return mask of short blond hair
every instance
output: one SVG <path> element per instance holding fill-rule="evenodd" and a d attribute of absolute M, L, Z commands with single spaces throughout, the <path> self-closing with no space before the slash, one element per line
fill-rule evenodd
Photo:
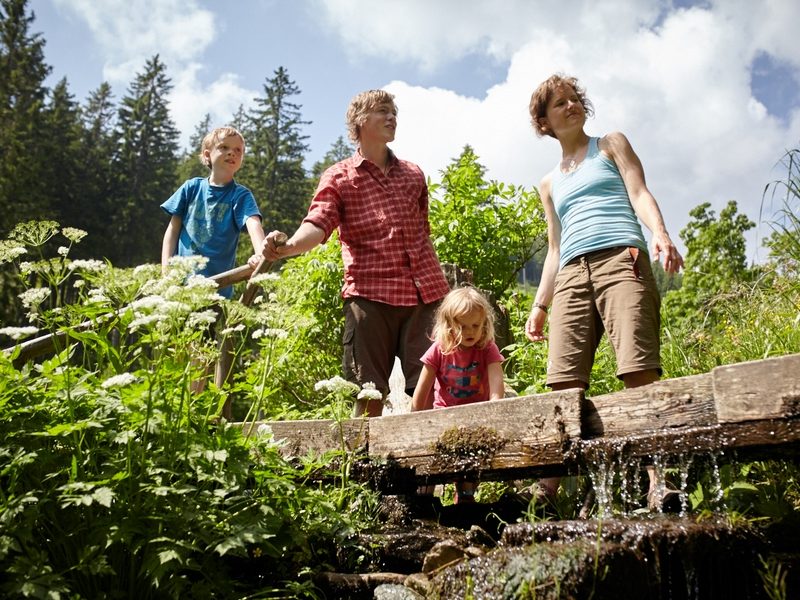
<path fill-rule="evenodd" d="M 397 107 L 394 101 L 394 95 L 382 90 L 378 89 L 365 91 L 360 93 L 353 98 L 350 103 L 346 115 L 346 122 L 348 130 L 348 135 L 352 142 L 359 142 L 360 128 L 364 122 L 367 114 L 381 104 L 391 103 L 396 114 Z"/>
<path fill-rule="evenodd" d="M 475 346 L 483 349 L 489 342 L 494 340 L 495 334 L 494 324 L 495 316 L 493 308 L 485 295 L 475 287 L 468 285 L 451 290 L 444 298 L 435 315 L 432 336 L 433 341 L 437 343 L 441 352 L 445 355 L 453 353 L 462 344 L 462 331 L 456 320 L 477 311 L 482 314 L 483 324 L 480 337 Z"/>
<path fill-rule="evenodd" d="M 207 134 L 202 140 L 199 158 L 201 163 L 208 168 L 211 168 L 210 162 L 205 156 L 205 152 L 210 151 L 225 138 L 231 136 L 238 136 L 242 141 L 244 147 L 246 144 L 243 135 L 235 128 L 230 126 L 226 126 L 216 128 Z"/>
<path fill-rule="evenodd" d="M 546 117 L 547 106 L 558 88 L 564 86 L 571 87 L 575 92 L 588 118 L 594 114 L 593 105 L 586 95 L 586 90 L 579 83 L 577 78 L 558 73 L 551 76 L 539 85 L 533 93 L 529 105 L 529 110 L 532 125 L 537 136 L 541 137 L 545 135 L 556 137 L 550 129 L 542 125 L 541 120 Z"/>

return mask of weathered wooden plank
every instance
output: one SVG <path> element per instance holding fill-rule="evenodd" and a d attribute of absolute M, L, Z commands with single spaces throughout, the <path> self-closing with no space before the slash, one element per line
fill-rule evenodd
<path fill-rule="evenodd" d="M 580 412 L 581 390 L 562 391 L 415 413 L 370 419 L 369 452 L 371 459 L 395 461 L 399 466 L 415 469 L 417 475 L 432 479 L 507 469 L 523 469 L 533 465 L 561 464 L 566 444 L 580 436 Z"/>
<path fill-rule="evenodd" d="M 717 424 L 712 381 L 710 373 L 660 381 L 649 385 L 598 396 L 585 398 L 583 409 L 583 438 L 588 438 L 623 436 L 649 431 L 710 425 Z"/>
<path fill-rule="evenodd" d="M 800 353 L 781 357 L 717 367 L 712 372 L 714 394 L 719 422 L 725 423 L 775 418 L 800 416 Z"/>
<path fill-rule="evenodd" d="M 245 436 L 263 432 L 271 432 L 274 440 L 283 442 L 282 455 L 289 457 L 298 457 L 310 454 L 318 456 L 330 451 L 343 449 L 353 453 L 356 449 L 366 446 L 368 439 L 368 419 L 348 419 L 340 422 L 329 420 L 265 421 L 241 423 Z"/>
<path fill-rule="evenodd" d="M 641 459 L 645 464 L 651 462 L 654 456 L 659 456 L 667 462 L 674 462 L 679 457 L 722 452 L 735 452 L 738 457 L 770 457 L 775 458 L 796 457 L 800 451 L 800 418 L 779 420 L 777 419 L 720 424 L 683 429 L 665 430 L 621 437 L 597 438 L 590 440 L 583 440 L 574 445 L 574 452 L 565 465 L 566 472 L 580 470 L 581 466 L 610 462 L 614 459 Z"/>

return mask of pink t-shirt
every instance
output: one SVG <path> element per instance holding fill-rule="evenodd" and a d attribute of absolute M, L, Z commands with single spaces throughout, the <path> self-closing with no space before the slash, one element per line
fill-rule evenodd
<path fill-rule="evenodd" d="M 442 408 L 489 400 L 488 364 L 504 361 L 504 359 L 495 342 L 491 341 L 482 349 L 475 347 L 457 351 L 444 356 L 435 342 L 422 357 L 420 362 L 433 368 L 436 373 L 433 408 Z"/>

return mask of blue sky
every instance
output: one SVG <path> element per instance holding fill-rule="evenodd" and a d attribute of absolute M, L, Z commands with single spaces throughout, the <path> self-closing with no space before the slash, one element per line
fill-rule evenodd
<path fill-rule="evenodd" d="M 400 113 L 397 139 L 392 146 L 398 155 L 418 163 L 434 179 L 467 142 L 475 148 L 491 179 L 533 187 L 560 157 L 556 141 L 533 136 L 526 108 L 535 85 L 556 71 L 577 75 L 597 110 L 586 131 L 597 136 L 618 129 L 627 135 L 644 164 L 649 186 L 660 203 L 668 228 L 676 241 L 691 208 L 707 200 L 717 212 L 731 199 L 753 220 L 758 220 L 765 184 L 785 174 L 776 166 L 785 150 L 800 146 L 800 45 L 795 41 L 800 5 L 796 0 L 693 2 L 682 1 L 608 0 L 243 0 L 224 3 L 194 0 L 33 0 L 29 5 L 37 15 L 33 27 L 47 39 L 46 59 L 53 68 L 51 83 L 66 75 L 75 98 L 81 101 L 104 80 L 110 83 L 118 100 L 147 58 L 159 53 L 175 85 L 170 106 L 185 141 L 205 113 L 211 113 L 213 124 L 224 124 L 241 104 L 248 106 L 277 67 L 284 66 L 298 86 L 310 151 L 307 165 L 320 158 L 339 135 L 345 135 L 344 115 L 349 99 L 362 89 L 385 88 L 395 94 Z"/>

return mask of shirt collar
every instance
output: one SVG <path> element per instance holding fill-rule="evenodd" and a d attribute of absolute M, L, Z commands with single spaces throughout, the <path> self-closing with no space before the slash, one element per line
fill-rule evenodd
<path fill-rule="evenodd" d="M 367 160 L 360 152 L 360 148 L 357 148 L 351 159 L 353 166 L 357 168 L 361 166 Z M 388 157 L 387 164 L 393 164 L 399 161 L 398 160 L 391 148 L 388 148 Z"/>

